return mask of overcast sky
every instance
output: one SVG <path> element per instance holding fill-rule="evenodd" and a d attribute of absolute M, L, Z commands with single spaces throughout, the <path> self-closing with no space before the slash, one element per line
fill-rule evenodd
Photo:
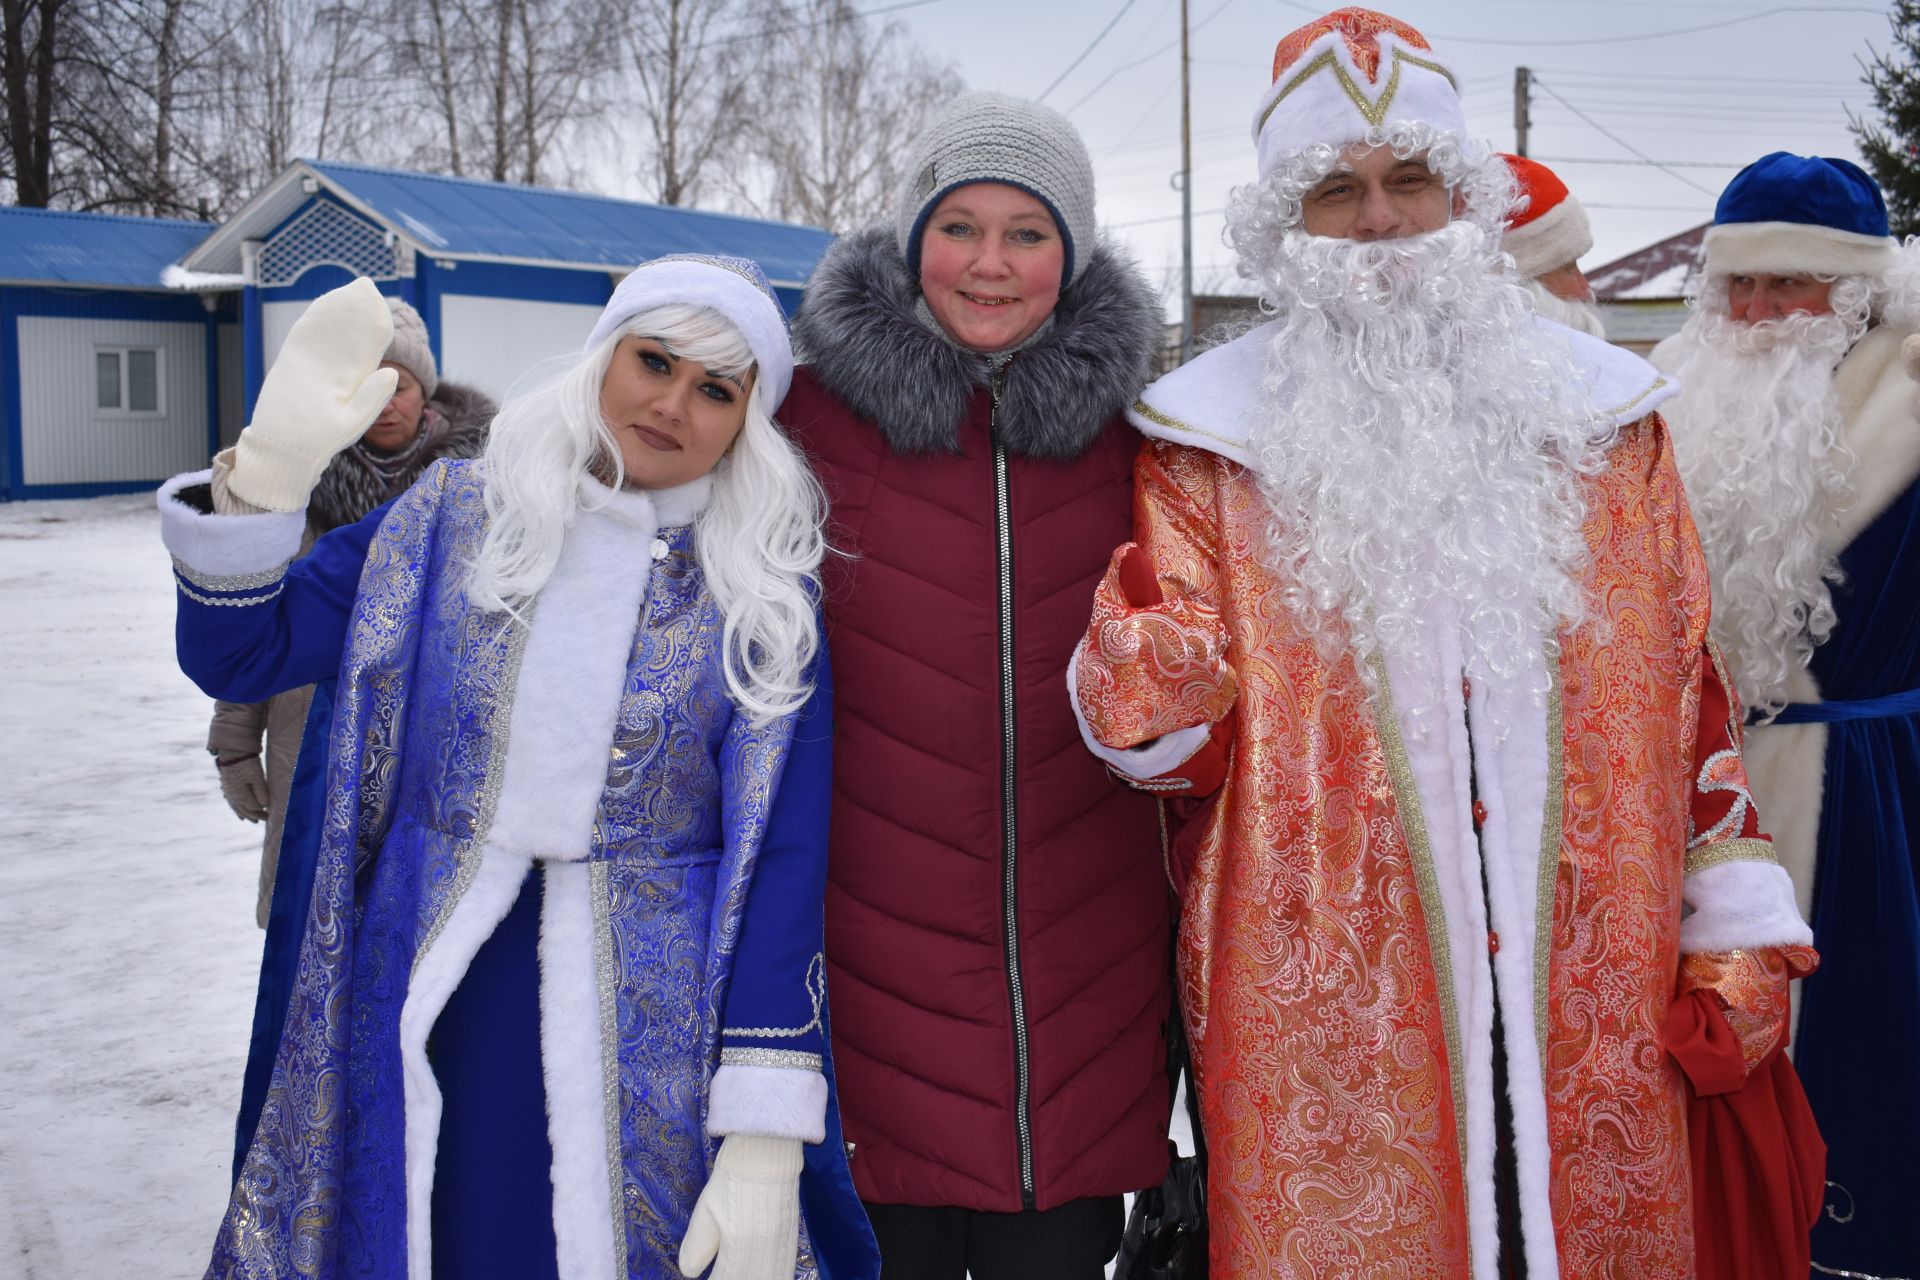
<path fill-rule="evenodd" d="M 1420 29 L 1461 78 L 1469 126 L 1503 150 L 1513 150 L 1513 71 L 1523 64 L 1536 74 L 1530 154 L 1550 164 L 1589 208 L 1597 244 L 1582 264 L 1589 269 L 1710 218 L 1715 196 L 1741 165 L 1773 149 L 1858 158 L 1845 111 L 1869 106 L 1857 59 L 1890 44 L 1886 5 L 1820 0 L 1795 5 L 1723 0 L 1394 0 L 1385 10 Z M 1128 244 L 1155 277 L 1179 266 L 1179 196 L 1168 180 L 1179 164 L 1179 0 L 864 0 L 867 12 L 891 8 L 924 47 L 955 62 L 970 86 L 1038 97 L 1066 112 L 1084 134 L 1096 165 L 1100 222 Z M 1218 213 L 1230 188 L 1253 177 L 1250 120 L 1280 38 L 1326 9 L 1300 0 L 1191 0 L 1196 290 L 1238 292 Z M 1674 166 L 1670 173 L 1640 162 L 1634 152 Z"/>

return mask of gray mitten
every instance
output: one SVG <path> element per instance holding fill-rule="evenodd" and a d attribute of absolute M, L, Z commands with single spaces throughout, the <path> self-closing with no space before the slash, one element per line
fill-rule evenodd
<path fill-rule="evenodd" d="M 216 761 L 222 794 L 234 813 L 242 819 L 251 822 L 261 822 L 267 818 L 269 809 L 269 790 L 260 755 L 255 755 L 224 762 Z"/>

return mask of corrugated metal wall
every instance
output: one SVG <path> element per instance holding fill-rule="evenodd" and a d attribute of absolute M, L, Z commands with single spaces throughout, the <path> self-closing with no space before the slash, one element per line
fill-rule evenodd
<path fill-rule="evenodd" d="M 18 322 L 23 480 L 29 485 L 154 480 L 207 465 L 209 420 L 206 396 L 207 369 L 204 326 L 190 323 L 24 316 Z M 98 346 L 142 346 L 162 349 L 164 412 L 156 416 L 119 416 L 96 409 L 95 353 Z"/>
<path fill-rule="evenodd" d="M 603 307 L 460 295 L 443 295 L 440 301 L 441 376 L 482 390 L 501 401 L 516 379 L 550 357 L 578 355 Z"/>

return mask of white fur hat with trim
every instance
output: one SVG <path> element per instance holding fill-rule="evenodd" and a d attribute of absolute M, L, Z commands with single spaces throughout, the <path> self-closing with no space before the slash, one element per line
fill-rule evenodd
<path fill-rule="evenodd" d="M 1443 134 L 1467 137 L 1456 77 L 1416 29 L 1389 16 L 1366 8 L 1348 7 L 1331 12 L 1282 38 L 1275 52 L 1272 85 L 1263 96 L 1253 122 L 1260 178 L 1266 179 L 1282 161 L 1320 143 L 1340 148 L 1365 140 L 1370 132 L 1402 121 L 1427 123 Z"/>
<path fill-rule="evenodd" d="M 671 254 L 640 264 L 619 283 L 583 347 L 590 352 L 634 316 L 657 306 L 677 303 L 708 307 L 723 316 L 739 331 L 754 356 L 759 380 L 764 386 L 770 411 L 782 402 L 790 386 L 794 362 L 787 320 L 767 277 L 757 263 L 727 254 Z"/>
<path fill-rule="evenodd" d="M 1532 159 L 1501 153 L 1526 201 L 1508 220 L 1501 246 L 1513 256 L 1522 275 L 1532 279 L 1575 262 L 1593 248 L 1593 237 L 1585 209 L 1552 170 Z"/>
<path fill-rule="evenodd" d="M 1898 244 L 1890 235 L 1884 197 L 1871 177 L 1848 160 L 1773 152 L 1741 170 L 1722 193 L 1704 243 L 1706 273 L 1709 277 L 1762 274 L 1840 276 L 1879 276 L 1898 260 Z"/>

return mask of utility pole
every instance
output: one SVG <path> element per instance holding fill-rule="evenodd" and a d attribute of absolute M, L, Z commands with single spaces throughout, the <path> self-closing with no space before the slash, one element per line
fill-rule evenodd
<path fill-rule="evenodd" d="M 1192 169 L 1191 146 L 1190 58 L 1189 51 L 1188 0 L 1181 0 L 1182 165 L 1181 169 L 1183 273 L 1180 359 L 1183 364 L 1193 355 L 1193 320 L 1194 316 L 1192 255 L 1193 251 L 1191 182 Z"/>
<path fill-rule="evenodd" d="M 1527 157 L 1529 143 L 1531 74 L 1529 68 L 1520 65 L 1515 71 L 1514 86 L 1514 126 L 1516 138 L 1515 154 L 1521 157 Z"/>

